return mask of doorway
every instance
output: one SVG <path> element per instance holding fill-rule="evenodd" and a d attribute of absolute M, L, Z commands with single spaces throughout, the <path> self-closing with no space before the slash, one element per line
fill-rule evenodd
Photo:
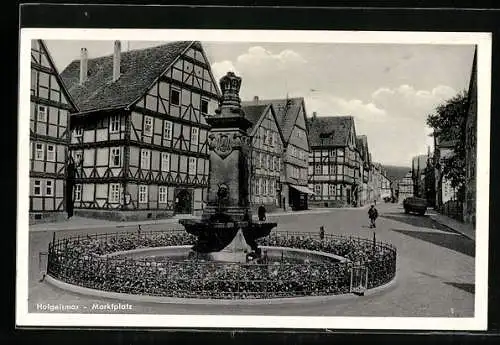
<path fill-rule="evenodd" d="M 193 210 L 193 202 L 192 191 L 188 189 L 176 189 L 175 192 L 175 203 L 174 210 L 175 214 L 191 214 Z"/>

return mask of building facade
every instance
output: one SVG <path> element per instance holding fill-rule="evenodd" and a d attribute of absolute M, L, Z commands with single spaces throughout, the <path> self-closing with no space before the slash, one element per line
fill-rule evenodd
<path fill-rule="evenodd" d="M 425 175 L 427 168 L 428 159 L 428 155 L 419 155 L 412 158 L 412 177 L 414 185 L 414 193 L 416 197 L 426 198 L 426 175 Z"/>
<path fill-rule="evenodd" d="M 371 157 L 368 146 L 367 135 L 358 135 L 356 139 L 357 148 L 359 152 L 360 171 L 359 196 L 359 205 L 362 206 L 367 204 L 373 202 L 373 187 L 372 182 L 373 182 Z"/>
<path fill-rule="evenodd" d="M 313 191 L 308 188 L 308 160 L 310 149 L 306 119 L 306 112 L 304 98 L 298 98 L 260 100 L 257 96 L 250 102 L 245 102 L 244 105 L 272 105 L 275 112 L 278 124 L 283 137 L 283 144 L 284 148 L 282 160 L 283 162 L 283 169 L 280 183 L 278 187 L 278 206 L 284 209 L 301 210 L 308 208 L 308 200 Z"/>
<path fill-rule="evenodd" d="M 320 207 L 338 207 L 358 205 L 358 184 L 361 177 L 359 155 L 356 144 L 356 134 L 354 120 L 352 116 L 340 116 L 318 117 L 314 116 L 308 120 L 309 136 L 311 151 L 309 158 L 309 186 L 315 192 L 310 203 Z"/>
<path fill-rule="evenodd" d="M 69 113 L 75 109 L 74 105 L 61 80 L 47 48 L 42 40 L 31 40 L 31 86 L 30 139 L 30 186 L 29 205 L 30 223 L 58 220 L 65 217 L 66 203 L 66 182 L 69 135 Z"/>
<path fill-rule="evenodd" d="M 252 147 L 249 160 L 250 174 L 250 186 L 249 186 L 251 206 L 255 208 L 263 204 L 268 210 L 279 207 L 280 203 L 279 186 L 282 175 L 283 160 L 283 139 L 272 104 L 267 105 L 249 105 L 241 107 L 245 116 L 253 125 L 248 129 L 248 133 L 251 139 Z"/>
<path fill-rule="evenodd" d="M 82 49 L 81 59 L 73 62 L 62 72 L 61 76 L 80 111 L 71 115 L 71 153 L 76 165 L 75 189 L 74 198 L 75 213 L 100 218 L 107 218 L 123 220 L 167 217 L 176 214 L 201 213 L 206 199 L 209 170 L 207 143 L 208 126 L 205 117 L 213 113 L 218 105 L 220 93 L 202 46 L 199 42 L 174 42 L 146 49 L 122 52 L 120 41 L 115 41 L 114 52 L 111 56 L 88 59 L 86 50 Z"/>
<path fill-rule="evenodd" d="M 398 203 L 402 203 L 406 198 L 414 196 L 414 186 L 412 177 L 412 173 L 410 170 L 398 183 Z"/>
<path fill-rule="evenodd" d="M 477 47 L 474 54 L 472 70 L 468 94 L 469 100 L 469 107 L 465 126 L 466 140 L 465 144 L 466 154 L 466 158 L 465 162 L 466 166 L 465 183 L 465 194 L 463 212 L 463 218 L 464 222 L 475 225 L 476 211 L 476 171 L 477 149 Z"/>

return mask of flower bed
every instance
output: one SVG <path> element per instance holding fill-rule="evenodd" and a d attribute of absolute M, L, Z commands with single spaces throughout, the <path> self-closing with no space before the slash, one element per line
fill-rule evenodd
<path fill-rule="evenodd" d="M 371 288 L 385 284 L 395 277 L 396 251 L 391 245 L 360 238 L 326 235 L 322 241 L 313 234 L 305 233 L 273 232 L 269 237 L 259 240 L 259 245 L 305 249 L 329 253 L 347 258 L 349 262 L 299 263 L 285 259 L 265 264 L 240 264 L 196 261 L 192 260 L 178 261 L 155 258 L 133 259 L 121 256 L 107 256 L 108 254 L 142 248 L 147 248 L 189 245 L 194 243 L 195 238 L 183 231 L 104 234 L 55 240 L 49 246 L 49 253 L 47 274 L 64 282 L 88 288 L 112 292 L 170 297 L 235 299 L 242 298 L 269 298 L 342 294 L 351 292 L 351 269 L 358 267 L 366 267 L 368 271 L 367 287 Z"/>

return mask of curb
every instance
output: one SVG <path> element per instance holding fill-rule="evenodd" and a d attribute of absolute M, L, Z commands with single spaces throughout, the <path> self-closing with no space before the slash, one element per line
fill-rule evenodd
<path fill-rule="evenodd" d="M 429 215 L 429 218 L 439 224 L 459 234 L 473 241 L 475 241 L 475 237 L 465 232 L 452 227 L 444 222 L 442 222 L 439 218 L 434 215 Z"/>
<path fill-rule="evenodd" d="M 387 290 L 391 290 L 397 286 L 396 280 L 397 274 L 392 280 L 386 284 L 366 291 L 364 295 L 359 296 L 351 293 L 346 294 L 322 296 L 291 297 L 287 298 L 263 299 L 232 300 L 218 299 L 202 299 L 186 298 L 162 297 L 143 295 L 139 295 L 111 292 L 81 287 L 63 282 L 46 274 L 44 281 L 48 284 L 63 290 L 88 297 L 96 297 L 105 299 L 118 300 L 122 302 L 150 303 L 161 304 L 192 305 L 201 305 L 205 306 L 209 305 L 240 306 L 259 306 L 264 305 L 303 304 L 321 302 L 340 301 L 359 300 L 365 297 L 372 297 L 378 295 Z"/>

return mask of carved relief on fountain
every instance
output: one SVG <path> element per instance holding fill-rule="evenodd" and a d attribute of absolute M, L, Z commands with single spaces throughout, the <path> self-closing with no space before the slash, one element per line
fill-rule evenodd
<path fill-rule="evenodd" d="M 234 150 L 239 150 L 247 147 L 250 143 L 249 137 L 245 136 L 240 133 L 228 133 L 221 132 L 217 133 L 211 133 L 208 137 L 208 146 L 210 150 L 214 152 L 223 159 L 230 155 Z"/>

